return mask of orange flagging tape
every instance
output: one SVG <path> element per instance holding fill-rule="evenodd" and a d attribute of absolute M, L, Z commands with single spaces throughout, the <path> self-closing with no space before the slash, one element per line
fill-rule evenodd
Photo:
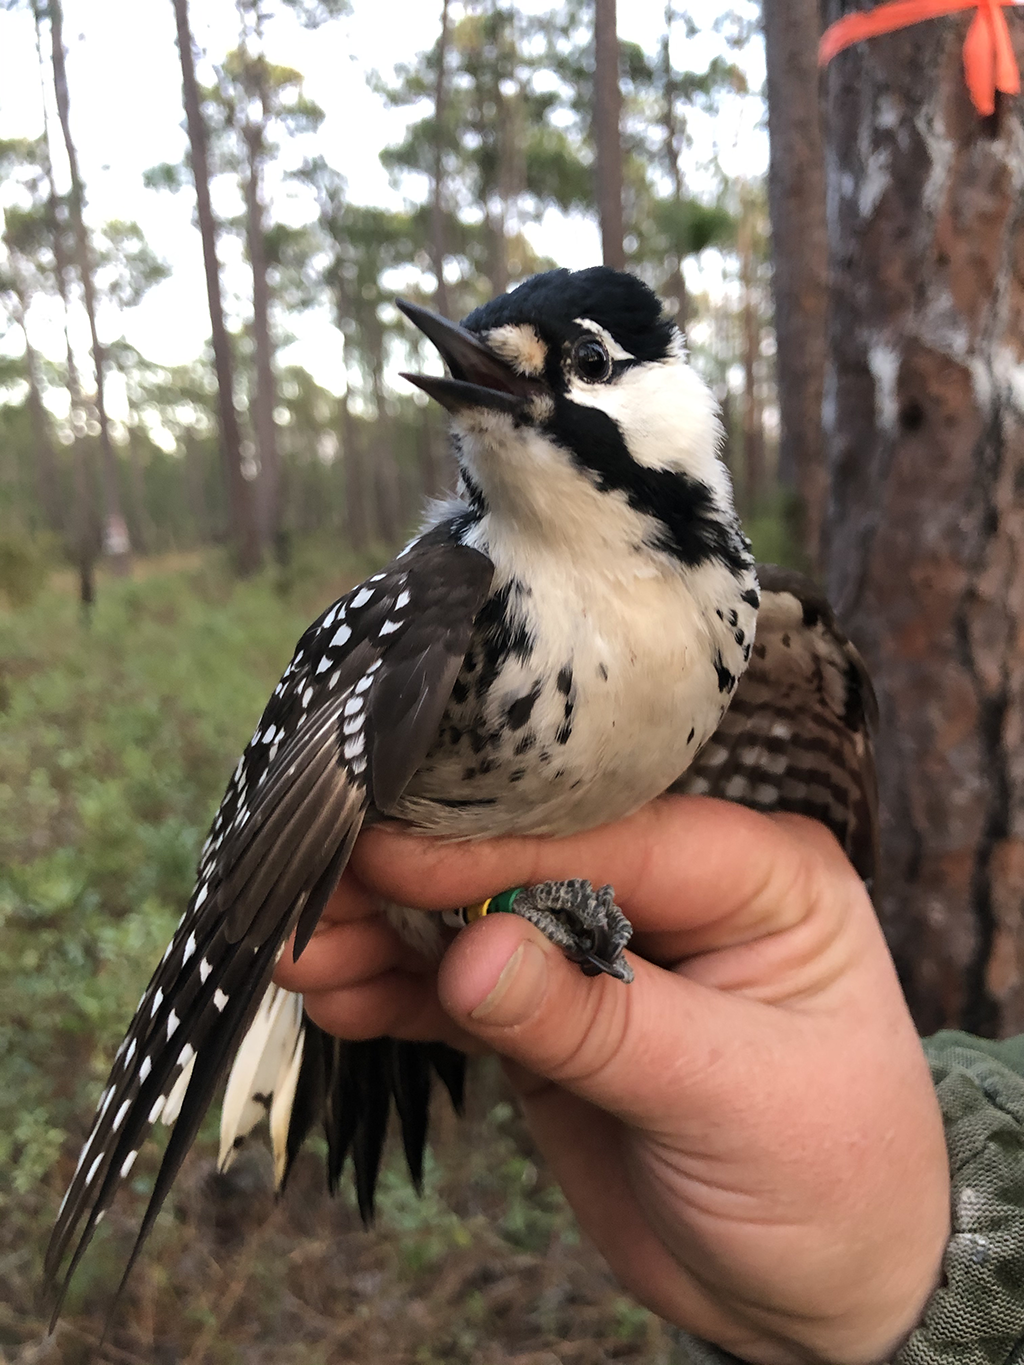
<path fill-rule="evenodd" d="M 1017 5 L 1021 0 L 888 0 L 870 11 L 847 15 L 828 28 L 822 37 L 819 49 L 819 66 L 825 66 L 842 50 L 865 39 L 892 32 L 926 20 L 969 9 L 977 10 L 964 43 L 963 55 L 965 78 L 972 101 L 980 115 L 991 115 L 995 108 L 995 92 L 1018 94 L 1022 82 L 1003 8 Z"/>

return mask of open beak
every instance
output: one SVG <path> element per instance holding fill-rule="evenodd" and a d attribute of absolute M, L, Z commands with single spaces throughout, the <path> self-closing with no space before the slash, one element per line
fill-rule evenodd
<path fill-rule="evenodd" d="M 475 334 L 435 313 L 400 298 L 396 306 L 435 344 L 450 372 L 451 378 L 405 373 L 401 376 L 419 387 L 453 414 L 473 408 L 483 408 L 519 416 L 525 415 L 529 398 L 541 391 L 541 385 L 518 374 L 501 358 L 485 346 Z"/>

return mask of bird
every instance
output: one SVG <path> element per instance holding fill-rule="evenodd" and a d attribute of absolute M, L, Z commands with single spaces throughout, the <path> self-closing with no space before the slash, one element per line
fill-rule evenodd
<path fill-rule="evenodd" d="M 825 822 L 869 881 L 878 855 L 872 741 L 876 707 L 865 667 L 819 590 L 799 573 L 756 565 L 734 505 L 716 401 L 689 361 L 683 336 L 653 291 L 635 275 L 601 266 L 539 273 L 454 323 L 411 302 L 397 305 L 441 353 L 448 374 L 404 376 L 449 411 L 458 490 L 429 509 L 421 531 L 392 561 L 326 608 L 303 634 L 234 771 L 200 855 L 195 890 L 121 1043 L 53 1231 L 44 1266 L 58 1313 L 71 1276 L 155 1123 L 171 1131 L 121 1284 L 122 1288 L 219 1085 L 231 1068 L 223 1102 L 221 1166 L 269 1111 L 279 1185 L 313 1125 L 324 1122 L 332 1189 L 351 1154 L 360 1210 L 368 1221 L 391 1108 L 396 1108 L 410 1175 L 420 1186 L 432 1083 L 437 1079 L 460 1108 L 466 1059 L 446 1044 L 328 1038 L 305 1016 L 300 999 L 270 982 L 288 936 L 301 954 L 362 830 L 383 817 L 404 821 L 414 832 L 459 840 L 518 834 L 561 836 L 609 823 L 670 791 L 718 796 L 766 811 L 796 810 Z M 606 971 L 628 987 L 628 926 L 608 889 L 573 881 L 528 888 L 501 908 L 528 915 L 587 972 Z M 441 951 L 436 917 L 387 906 L 400 931 L 426 953 Z"/>

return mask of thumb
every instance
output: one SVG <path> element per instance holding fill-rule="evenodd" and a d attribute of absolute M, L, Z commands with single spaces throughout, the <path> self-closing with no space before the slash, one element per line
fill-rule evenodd
<path fill-rule="evenodd" d="M 631 956 L 636 979 L 629 985 L 607 976 L 587 977 L 531 924 L 510 914 L 495 914 L 460 931 L 439 968 L 438 991 L 442 1006 L 460 1027 L 514 1062 L 628 1122 L 643 1125 L 666 1119 L 666 1094 L 685 1096 L 686 1107 L 723 1102 L 717 1079 L 724 1037 L 735 1036 L 738 1012 L 761 1007 L 730 997 Z"/>

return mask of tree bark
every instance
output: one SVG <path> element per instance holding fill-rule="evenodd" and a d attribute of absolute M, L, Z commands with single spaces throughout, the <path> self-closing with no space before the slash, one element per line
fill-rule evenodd
<path fill-rule="evenodd" d="M 663 119 L 665 168 L 671 180 L 677 202 L 682 202 L 685 190 L 680 158 L 684 146 L 676 108 L 677 89 L 671 54 L 672 30 L 676 15 L 673 0 L 669 0 L 665 7 L 661 53 L 664 105 Z M 685 337 L 689 303 L 683 268 L 683 258 L 680 254 L 673 259 L 672 271 L 667 284 L 668 291 L 676 300 L 676 325 Z"/>
<path fill-rule="evenodd" d="M 991 120 L 978 119 L 965 90 L 960 53 L 968 20 L 949 17 L 862 44 L 835 59 L 829 73 L 828 201 L 833 293 L 825 430 L 831 496 L 826 531 L 829 587 L 840 617 L 864 652 L 878 690 L 881 713 L 878 759 L 882 804 L 883 879 L 877 903 L 913 1010 L 922 1030 L 955 1024 L 989 1034 L 1024 1030 L 1024 533 L 1024 133 L 1020 101 L 1004 102 Z M 1019 59 L 1024 61 L 1024 29 L 1012 26 Z M 831 20 L 848 7 L 831 0 Z"/>
<path fill-rule="evenodd" d="M 98 500 L 98 479 L 91 442 L 87 439 L 88 407 L 84 398 L 70 335 L 70 268 L 63 249 L 63 225 L 59 222 L 57 198 L 51 171 L 49 186 L 57 285 L 63 308 L 65 349 L 72 439 L 72 458 L 75 493 L 75 506 L 69 518 L 72 524 L 75 561 L 79 577 L 79 598 L 84 619 L 88 621 L 95 598 L 95 566 L 102 540 Z"/>
<path fill-rule="evenodd" d="M 776 370 L 780 417 L 779 468 L 781 482 L 796 493 L 798 506 L 794 529 L 809 566 L 816 572 L 821 569 L 821 538 L 826 486 L 821 415 L 824 385 L 828 283 L 828 242 L 825 209 L 825 179 L 817 48 L 821 31 L 819 0 L 766 0 L 762 7 L 766 55 L 770 146 L 769 199 L 772 232 L 773 282 L 777 344 Z"/>
<path fill-rule="evenodd" d="M 117 461 L 114 453 L 105 403 L 105 355 L 97 333 L 95 290 L 91 247 L 84 221 L 84 190 L 70 125 L 70 106 L 62 31 L 62 0 L 48 0 L 56 104 L 69 164 L 71 182 L 70 205 L 76 260 L 90 332 L 96 389 L 95 401 L 99 425 L 105 517 L 103 537 L 105 550 L 116 572 L 125 573 L 129 571 L 131 548 L 120 499 Z"/>
<path fill-rule="evenodd" d="M 186 429 L 182 438 L 184 449 L 184 468 L 187 503 L 192 522 L 192 526 L 195 544 L 201 545 L 215 538 L 209 523 L 209 511 L 204 494 L 203 481 L 203 471 L 200 446 L 192 429 Z"/>
<path fill-rule="evenodd" d="M 622 192 L 622 159 L 620 129 L 621 95 L 619 72 L 619 50 L 616 19 L 616 0 L 594 0 L 595 66 L 593 123 L 596 152 L 597 195 L 604 264 L 620 270 L 625 268 Z"/>
<path fill-rule="evenodd" d="M 281 512 L 281 473 L 275 421 L 276 393 L 269 311 L 270 298 L 264 237 L 265 217 L 261 191 L 262 165 L 264 154 L 262 128 L 247 122 L 243 132 L 248 154 L 248 171 L 244 187 L 246 210 L 246 240 L 253 280 L 253 337 L 255 358 L 254 427 L 260 470 L 256 491 L 258 524 L 261 544 L 277 553 L 282 523 Z"/>
<path fill-rule="evenodd" d="M 435 87 L 434 114 L 433 180 L 431 198 L 431 224 L 430 247 L 431 265 L 436 279 L 435 310 L 447 319 L 450 305 L 444 271 L 447 249 L 444 208 L 444 144 L 443 131 L 447 100 L 446 66 L 450 32 L 449 27 L 449 0 L 443 0 L 441 18 L 441 30 L 438 42 L 438 62 Z"/>
<path fill-rule="evenodd" d="M 139 435 L 137 423 L 130 417 L 128 425 L 128 456 L 134 516 L 134 526 L 135 540 L 139 553 L 145 555 L 153 553 L 156 529 L 150 516 L 146 500 L 145 475 L 139 445 Z"/>
<path fill-rule="evenodd" d="M 456 466 L 450 450 L 446 431 L 438 428 L 436 416 L 429 407 L 423 407 L 419 430 L 419 440 L 422 497 L 433 498 L 447 496 L 454 491 L 456 480 Z"/>
<path fill-rule="evenodd" d="M 202 116 L 188 15 L 188 0 L 173 0 L 182 77 L 184 104 L 202 245 L 218 393 L 218 411 L 221 451 L 230 513 L 231 535 L 237 571 L 246 576 L 259 568 L 261 554 L 252 491 L 242 472 L 241 441 L 234 399 L 234 365 L 224 317 L 217 252 L 217 229 L 210 197 L 210 180 L 206 128 Z"/>
<path fill-rule="evenodd" d="M 62 306 L 72 441 L 71 455 L 75 493 L 74 506 L 66 511 L 67 534 L 79 575 L 79 598 L 83 616 L 87 621 L 95 598 L 94 567 L 100 541 L 98 509 L 96 501 L 96 479 L 86 444 L 82 438 L 86 425 L 84 401 L 69 331 L 71 269 L 66 250 L 65 227 L 53 172 L 51 145 L 52 130 L 47 108 L 46 89 L 47 63 L 44 53 L 43 22 L 46 0 L 37 0 L 33 5 L 37 59 L 41 86 L 45 152 L 43 169 L 47 180 L 47 220 L 54 258 L 54 278 Z"/>
<path fill-rule="evenodd" d="M 761 352 L 761 311 L 756 290 L 756 267 L 754 241 L 754 206 L 748 197 L 743 209 L 739 229 L 739 248 L 743 296 L 742 311 L 744 386 L 742 415 L 744 474 L 743 482 L 745 511 L 750 516 L 760 509 L 765 490 L 763 413 L 758 384 L 758 363 Z"/>
<path fill-rule="evenodd" d="M 355 421 L 349 403 L 349 397 L 347 391 L 341 398 L 341 440 L 345 490 L 345 522 L 350 547 L 358 552 L 366 550 L 373 536 L 373 529 L 369 522 L 367 488 L 363 456 Z"/>
<path fill-rule="evenodd" d="M 54 256 L 56 285 L 62 305 L 72 444 L 71 451 L 75 494 L 74 506 L 68 514 L 69 534 L 79 579 L 79 599 L 83 618 L 88 622 L 95 597 L 95 564 L 101 541 L 100 519 L 97 501 L 97 479 L 90 447 L 84 438 L 87 426 L 87 411 L 70 336 L 71 267 L 67 252 L 61 200 L 57 193 L 49 149 L 50 127 L 44 98 L 43 107 L 47 146 L 45 170 L 48 187 L 48 220 Z M 41 74 L 44 64 L 41 29 L 41 9 L 35 10 L 37 49 Z"/>
<path fill-rule="evenodd" d="M 403 531 L 401 477 L 393 446 L 393 433 L 384 393 L 384 337 L 382 331 L 370 338 L 371 383 L 376 413 L 373 447 L 370 451 L 376 508 L 376 527 L 385 546 L 389 549 L 397 544 Z"/>

